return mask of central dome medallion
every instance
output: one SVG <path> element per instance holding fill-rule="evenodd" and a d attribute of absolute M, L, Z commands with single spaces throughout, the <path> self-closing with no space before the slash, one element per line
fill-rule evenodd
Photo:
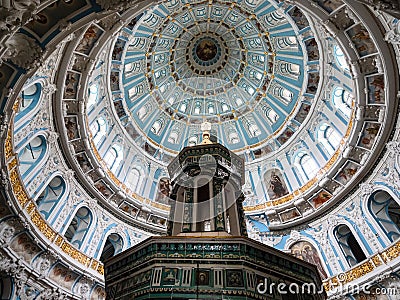
<path fill-rule="evenodd" d="M 196 55 L 199 60 L 206 63 L 213 60 L 217 57 L 218 50 L 217 46 L 216 41 L 211 38 L 202 38 L 197 41 L 194 51 L 195 50 Z"/>

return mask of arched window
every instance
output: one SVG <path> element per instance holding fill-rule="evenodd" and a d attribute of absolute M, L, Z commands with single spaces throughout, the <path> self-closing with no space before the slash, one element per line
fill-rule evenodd
<path fill-rule="evenodd" d="M 287 89 L 280 86 L 274 86 L 274 87 L 272 90 L 273 94 L 278 98 L 285 104 L 287 105 L 288 104 L 292 101 L 293 95 L 294 94 Z"/>
<path fill-rule="evenodd" d="M 332 101 L 337 110 L 339 110 L 347 119 L 350 117 L 353 98 L 351 94 L 346 90 L 340 87 L 335 87 L 333 91 Z"/>
<path fill-rule="evenodd" d="M 342 224 L 337 226 L 334 230 L 334 234 L 337 241 L 350 267 L 355 265 L 366 259 L 366 256 L 362 249 L 357 240 L 350 229 L 347 225 Z"/>
<path fill-rule="evenodd" d="M 238 97 L 235 98 L 236 105 L 240 106 L 244 103 L 242 98 Z"/>
<path fill-rule="evenodd" d="M 132 168 L 134 169 L 130 170 L 129 174 L 128 174 L 126 182 L 127 184 L 133 192 L 136 192 L 139 187 L 140 187 L 143 180 L 143 177 L 140 172 L 137 168 Z"/>
<path fill-rule="evenodd" d="M 143 122 L 145 119 L 149 114 L 151 109 L 151 105 L 148 103 L 144 104 L 146 105 L 141 106 L 139 110 L 137 111 L 137 115 L 139 119 Z"/>
<path fill-rule="evenodd" d="M 385 191 L 377 191 L 371 195 L 368 201 L 368 206 L 370 211 L 391 242 L 398 240 L 400 236 L 400 207 L 398 203 Z"/>
<path fill-rule="evenodd" d="M 144 87 L 143 83 L 141 83 L 131 88 L 128 92 L 129 98 L 132 100 L 137 97 L 144 93 Z"/>
<path fill-rule="evenodd" d="M 334 54 L 335 60 L 339 67 L 346 71 L 349 71 L 349 66 L 347 62 L 344 54 L 340 47 L 337 45 L 335 45 L 334 48 Z"/>
<path fill-rule="evenodd" d="M 180 106 L 179 110 L 182 112 L 186 112 L 187 106 L 187 104 L 186 103 L 182 103 Z"/>
<path fill-rule="evenodd" d="M 277 121 L 279 117 L 277 113 L 271 108 L 267 111 L 266 117 L 267 115 L 268 120 L 273 124 Z"/>
<path fill-rule="evenodd" d="M 92 139 L 95 146 L 98 146 L 103 137 L 107 134 L 107 123 L 105 118 L 104 117 L 100 117 L 93 122 L 92 123 L 90 127 L 90 130 L 92 134 Z"/>
<path fill-rule="evenodd" d="M 51 180 L 36 200 L 36 203 L 40 212 L 44 217 L 47 220 L 60 199 L 62 198 L 65 192 L 66 188 L 65 182 L 62 177 L 56 176 Z"/>
<path fill-rule="evenodd" d="M 46 153 L 47 145 L 45 137 L 41 135 L 35 137 L 29 142 L 20 151 L 18 154 L 19 163 L 19 167 L 20 173 L 23 179 L 24 179 L 31 173 L 33 169 L 39 165 Z"/>
<path fill-rule="evenodd" d="M 209 103 L 208 106 L 208 113 L 210 114 L 214 114 L 215 113 L 214 104 L 213 103 Z"/>
<path fill-rule="evenodd" d="M 88 100 L 87 105 L 89 108 L 93 106 L 97 101 L 98 95 L 98 86 L 97 84 L 93 84 L 89 87 L 88 92 Z"/>
<path fill-rule="evenodd" d="M 42 87 L 40 83 L 35 83 L 25 88 L 21 91 L 19 103 L 19 110 L 16 115 L 15 120 L 15 124 L 25 116 L 32 118 L 35 114 L 38 108 L 38 104 L 39 104 L 42 92 Z"/>
<path fill-rule="evenodd" d="M 125 72 L 125 75 L 129 75 L 131 73 L 135 74 L 141 71 L 141 62 L 139 61 L 134 61 L 136 62 L 132 62 L 125 64 L 124 68 Z"/>
<path fill-rule="evenodd" d="M 262 79 L 262 74 L 259 72 L 253 69 L 250 69 L 249 72 L 249 78 L 252 79 L 256 79 L 257 82 Z"/>
<path fill-rule="evenodd" d="M 188 140 L 188 144 L 189 146 L 193 146 L 197 145 L 198 141 L 196 136 L 192 136 L 191 137 L 190 136 Z"/>
<path fill-rule="evenodd" d="M 233 144 L 235 144 L 239 142 L 240 141 L 238 133 L 233 129 L 230 129 L 228 135 L 228 143 Z"/>
<path fill-rule="evenodd" d="M 156 120 L 153 124 L 151 128 L 151 130 L 154 134 L 159 135 L 161 133 L 161 129 L 163 128 L 164 123 L 162 119 L 157 119 L 159 120 Z"/>
<path fill-rule="evenodd" d="M 176 130 L 172 131 L 171 130 L 170 136 L 168 138 L 168 142 L 172 144 L 177 144 L 179 139 L 179 135 L 178 131 L 174 131 Z"/>
<path fill-rule="evenodd" d="M 78 249 L 80 248 L 89 229 L 93 219 L 92 214 L 87 207 L 81 207 L 76 213 L 69 225 L 64 235 L 67 240 Z"/>
<path fill-rule="evenodd" d="M 252 118 L 242 118 L 244 125 L 245 126 L 247 131 L 249 134 L 249 136 L 253 138 L 256 137 L 261 134 L 261 131 L 255 122 Z"/>
<path fill-rule="evenodd" d="M 221 107 L 222 108 L 222 112 L 227 112 L 229 110 L 229 106 L 227 104 L 223 103 Z"/>
<path fill-rule="evenodd" d="M 105 244 L 104 245 L 103 250 L 100 257 L 100 261 L 104 262 L 105 260 L 114 256 L 122 251 L 123 247 L 123 240 L 121 236 L 115 233 L 113 233 L 108 236 Z"/>
<path fill-rule="evenodd" d="M 287 62 L 283 61 L 280 61 L 279 65 L 280 71 L 283 75 L 291 77 L 296 78 L 300 75 L 300 66 L 297 64 Z"/>
<path fill-rule="evenodd" d="M 278 11 L 274 11 L 269 14 L 266 15 L 265 18 L 266 23 L 271 26 L 275 26 L 285 20 L 286 20 L 284 16 L 280 13 Z"/>
<path fill-rule="evenodd" d="M 157 79 L 161 79 L 167 75 L 167 68 L 164 68 L 159 70 L 155 72 L 154 73 L 154 77 Z"/>
<path fill-rule="evenodd" d="M 309 180 L 315 176 L 319 168 L 319 167 L 314 158 L 313 159 L 310 155 L 303 151 L 297 153 L 294 160 L 294 164 L 304 183 L 305 182 Z"/>
<path fill-rule="evenodd" d="M 249 123 L 248 129 L 252 137 L 255 137 L 261 134 L 261 132 L 259 128 L 255 123 L 251 123 L 250 125 Z"/>
<path fill-rule="evenodd" d="M 340 144 L 341 138 L 339 134 L 333 127 L 328 125 L 327 123 L 323 123 L 323 124 L 319 126 L 317 133 L 317 139 L 318 141 L 323 147 L 329 155 L 332 155 L 337 148 L 338 148 Z"/>
<path fill-rule="evenodd" d="M 322 278 L 322 279 L 326 279 L 327 275 L 324 269 L 322 261 L 318 252 L 316 248 L 310 243 L 306 241 L 300 241 L 295 243 L 290 247 L 291 253 L 292 255 L 300 259 L 310 263 L 316 265 L 319 272 Z"/>
<path fill-rule="evenodd" d="M 297 48 L 297 42 L 296 37 L 292 36 L 288 36 L 290 37 L 280 37 L 277 39 L 277 43 L 278 47 L 279 48 L 283 50 L 287 50 L 291 48 Z"/>
<path fill-rule="evenodd" d="M 201 103 L 197 102 L 196 103 L 194 109 L 194 114 L 200 114 L 201 112 Z"/>
<path fill-rule="evenodd" d="M 264 55 L 256 54 L 252 53 L 249 57 L 250 62 L 254 65 L 261 66 L 263 66 L 265 61 L 265 57 Z"/>
<path fill-rule="evenodd" d="M 122 146 L 118 145 L 119 144 L 114 144 L 107 152 L 104 157 L 104 160 L 109 169 L 113 172 L 115 172 L 123 159 L 123 150 Z"/>
<path fill-rule="evenodd" d="M 267 119 L 271 125 L 275 123 L 276 123 L 279 117 L 277 113 L 270 107 L 266 105 L 264 105 L 263 108 L 264 113 Z"/>

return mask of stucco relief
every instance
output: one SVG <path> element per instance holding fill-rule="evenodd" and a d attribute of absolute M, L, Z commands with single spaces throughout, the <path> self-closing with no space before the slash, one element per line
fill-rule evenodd
<path fill-rule="evenodd" d="M 2 1 L 2 6 L 0 9 L 0 30 L 5 31 L 10 31 L 17 26 L 20 26 L 32 19 L 33 15 L 36 11 L 37 8 L 40 3 L 40 0 L 12 0 L 10 1 Z"/>
<path fill-rule="evenodd" d="M 16 33 L 8 39 L 5 43 L 7 49 L 1 58 L 1 59 L 5 60 L 9 60 L 17 66 L 25 69 L 29 69 L 34 67 L 40 64 L 42 50 L 35 40 L 21 33 Z"/>

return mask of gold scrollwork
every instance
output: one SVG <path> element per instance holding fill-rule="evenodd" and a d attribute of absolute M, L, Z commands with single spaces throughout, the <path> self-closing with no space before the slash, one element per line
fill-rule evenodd
<path fill-rule="evenodd" d="M 62 236 L 57 236 L 56 241 L 55 239 L 55 244 L 60 247 L 64 240 Z"/>
<path fill-rule="evenodd" d="M 8 165 L 8 170 L 10 170 L 14 169 L 17 165 L 17 159 L 15 158 L 11 160 Z"/>
<path fill-rule="evenodd" d="M 33 202 L 29 202 L 29 203 L 26 207 L 26 212 L 27 210 L 28 214 L 30 214 L 34 211 L 35 207 L 35 204 Z"/>
<path fill-rule="evenodd" d="M 95 260 L 92 260 L 90 266 L 93 270 L 97 270 L 97 268 L 99 264 L 99 262 Z"/>
<path fill-rule="evenodd" d="M 22 99 L 21 97 L 17 97 L 14 103 L 12 108 L 15 113 L 17 113 L 19 110 L 19 104 Z"/>
<path fill-rule="evenodd" d="M 69 244 L 68 242 L 64 241 L 61 246 L 61 250 L 62 249 L 64 253 L 68 254 L 68 255 L 82 264 L 86 266 L 89 266 L 90 260 L 90 258 L 76 249 L 76 248 Z"/>
<path fill-rule="evenodd" d="M 330 291 L 339 285 L 343 285 L 351 282 L 361 277 L 366 275 L 371 272 L 378 267 L 398 257 L 399 253 L 400 246 L 400 242 L 399 242 L 389 248 L 381 254 L 378 253 L 360 265 L 353 268 L 342 274 L 329 278 L 324 281 L 324 287 L 326 291 Z"/>
<path fill-rule="evenodd" d="M 374 256 L 371 259 L 375 266 L 378 267 L 383 264 L 381 256 L 379 254 Z"/>
<path fill-rule="evenodd" d="M 20 180 L 18 172 L 14 167 L 14 169 L 10 171 L 10 180 L 14 194 L 21 206 L 24 207 L 28 202 L 30 200 Z"/>
<path fill-rule="evenodd" d="M 43 219 L 40 214 L 37 210 L 34 210 L 31 216 L 31 219 L 32 221 L 37 227 L 46 237 L 48 239 L 51 241 L 53 241 L 57 234 L 56 233 Z"/>
<path fill-rule="evenodd" d="M 13 150 L 12 136 L 11 127 L 8 131 L 7 137 L 5 141 L 5 153 L 6 161 L 14 155 Z"/>
<path fill-rule="evenodd" d="M 97 272 L 98 272 L 103 275 L 104 275 L 104 265 L 101 263 L 100 262 L 97 268 Z"/>
<path fill-rule="evenodd" d="M 386 263 L 398 257 L 400 253 L 400 241 L 399 241 L 384 251 L 382 253 L 382 257 L 384 262 Z"/>

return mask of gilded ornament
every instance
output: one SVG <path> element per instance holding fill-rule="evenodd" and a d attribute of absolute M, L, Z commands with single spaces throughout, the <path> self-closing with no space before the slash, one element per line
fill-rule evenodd
<path fill-rule="evenodd" d="M 13 150 L 12 136 L 11 129 L 9 129 L 6 140 L 5 141 L 5 151 L 6 161 L 14 155 Z"/>
<path fill-rule="evenodd" d="M 10 170 L 14 169 L 15 166 L 17 166 L 17 160 L 15 157 L 13 160 L 12 159 L 8 165 L 8 170 Z"/>
<path fill-rule="evenodd" d="M 44 220 L 39 212 L 35 210 L 32 214 L 31 217 L 32 222 L 36 225 L 36 226 L 46 237 L 48 239 L 52 242 L 54 239 L 56 235 L 56 233 Z"/>

